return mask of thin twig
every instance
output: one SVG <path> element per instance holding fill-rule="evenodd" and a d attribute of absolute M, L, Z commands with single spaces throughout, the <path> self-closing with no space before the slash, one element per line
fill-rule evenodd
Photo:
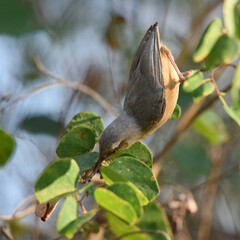
<path fill-rule="evenodd" d="M 127 236 L 138 234 L 150 233 L 155 234 L 159 234 L 163 236 L 168 240 L 171 240 L 170 236 L 165 232 L 161 230 L 160 230 L 144 229 L 142 230 L 129 232 L 122 235 L 116 238 L 115 239 L 115 240 L 119 240 Z"/>
<path fill-rule="evenodd" d="M 214 86 L 217 94 L 219 96 L 221 94 L 218 87 L 214 78 L 214 74 L 212 71 L 210 74 L 211 78 L 210 78 L 212 83 L 213 83 Z"/>
<path fill-rule="evenodd" d="M 34 195 L 30 195 L 32 196 L 27 197 L 23 202 L 18 205 L 13 214 L 13 217 L 17 215 L 16 214 L 20 211 L 19 210 L 25 206 L 29 203 L 36 200 L 36 197 Z"/>
<path fill-rule="evenodd" d="M 86 209 L 82 203 L 83 199 L 87 196 L 87 192 L 85 192 L 79 201 L 78 201 L 82 210 L 83 214 L 87 214 L 87 210 Z"/>
<path fill-rule="evenodd" d="M 19 219 L 23 218 L 28 215 L 32 214 L 35 210 L 37 205 L 35 204 L 33 205 L 32 205 L 24 210 L 18 213 L 13 216 L 9 215 L 0 215 L 0 220 L 7 221 L 9 221 L 15 219 Z"/>
<path fill-rule="evenodd" d="M 64 80 L 58 77 L 53 74 L 47 69 L 44 67 L 40 60 L 38 56 L 35 56 L 35 62 L 38 69 L 40 71 L 47 76 L 54 79 L 56 81 L 52 82 L 43 84 L 35 88 L 24 94 L 2 109 L 1 112 L 5 112 L 14 105 L 20 101 L 25 99 L 35 93 L 43 89 L 56 85 L 62 85 L 66 87 L 72 88 L 82 92 L 90 96 L 94 99 L 103 107 L 108 111 L 112 113 L 113 115 L 118 116 L 118 114 L 110 104 L 99 94 L 91 88 L 83 84 L 72 82 L 73 81 Z"/>

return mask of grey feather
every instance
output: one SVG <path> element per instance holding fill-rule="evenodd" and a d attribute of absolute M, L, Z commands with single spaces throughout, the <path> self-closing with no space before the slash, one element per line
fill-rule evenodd
<path fill-rule="evenodd" d="M 157 124 L 161 119 L 164 113 L 166 105 L 164 86 L 161 68 L 160 48 L 158 40 L 157 29 L 157 25 L 152 25 L 149 29 L 145 35 L 140 45 L 137 50 L 136 54 L 133 60 L 130 72 L 129 80 L 127 88 L 126 96 L 124 104 L 124 110 L 128 115 L 133 117 L 143 132 L 147 131 Z"/>

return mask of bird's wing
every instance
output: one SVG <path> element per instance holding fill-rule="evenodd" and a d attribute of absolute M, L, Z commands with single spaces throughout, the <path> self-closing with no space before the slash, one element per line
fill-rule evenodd
<path fill-rule="evenodd" d="M 165 96 L 164 86 L 162 74 L 160 52 L 160 41 L 158 29 L 158 24 L 156 23 L 148 29 L 148 30 L 140 44 L 135 55 L 131 66 L 129 80 L 127 88 L 125 100 L 124 105 L 124 110 L 138 122 L 143 131 L 147 131 L 147 129 L 151 127 L 160 121 L 164 113 L 166 105 Z"/>

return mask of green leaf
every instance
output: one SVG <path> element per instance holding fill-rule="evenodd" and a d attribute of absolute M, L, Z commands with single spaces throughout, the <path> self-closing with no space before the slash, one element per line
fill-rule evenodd
<path fill-rule="evenodd" d="M 110 168 L 114 170 L 118 175 L 126 181 L 129 181 L 137 187 L 147 198 L 150 201 L 157 197 L 160 191 L 159 188 L 158 184 L 154 175 L 151 169 L 142 162 L 134 158 L 125 156 L 127 157 L 122 157 L 118 158 L 111 163 L 108 168 Z M 113 178 L 115 183 L 118 182 L 122 182 L 122 180 L 119 181 L 119 180 L 114 177 Z M 108 174 L 108 178 L 112 178 L 109 176 Z"/>
<path fill-rule="evenodd" d="M 212 110 L 208 110 L 203 113 L 194 121 L 192 125 L 193 129 L 203 136 L 210 142 L 213 144 L 218 145 L 223 143 L 227 141 L 229 137 L 226 127 L 224 123 L 220 117 L 213 111 Z"/>
<path fill-rule="evenodd" d="M 221 34 L 222 24 L 220 19 L 218 18 L 216 18 L 209 24 L 202 36 L 199 43 L 197 48 L 193 55 L 193 59 L 195 62 L 199 62 L 206 58 L 210 52 L 220 35 Z"/>
<path fill-rule="evenodd" d="M 57 230 L 60 234 L 65 235 L 68 239 L 72 239 L 77 231 L 85 224 L 87 223 L 96 215 L 97 209 L 95 209 L 89 212 L 85 215 L 83 215 L 79 217 L 77 217 L 77 202 L 73 198 L 70 200 L 66 199 L 59 214 L 57 221 Z"/>
<path fill-rule="evenodd" d="M 29 32 L 35 30 L 36 30 L 37 25 L 33 8 L 32 9 L 32 4 L 28 1 L 6 0 L 1 0 L 0 3 L 0 32 L 3 33 L 18 35 Z"/>
<path fill-rule="evenodd" d="M 12 137 L 6 133 L 2 130 L 0 128 L 0 167 L 5 165 L 8 160 L 13 152 L 15 147 L 15 143 Z"/>
<path fill-rule="evenodd" d="M 55 136 L 60 131 L 58 130 L 62 127 L 60 123 L 57 121 L 48 116 L 40 115 L 36 115 L 34 116 L 28 117 L 23 120 L 19 125 L 19 127 L 31 133 L 36 134 L 47 134 Z"/>
<path fill-rule="evenodd" d="M 92 168 L 93 167 L 94 167 L 97 162 L 99 157 L 99 153 L 97 152 L 89 152 L 91 153 L 87 153 L 79 156 L 74 157 L 74 158 L 76 161 L 79 167 L 81 172 L 84 171 L 85 171 Z"/>
<path fill-rule="evenodd" d="M 228 35 L 232 37 L 234 37 L 236 32 L 235 18 L 234 11 L 235 6 L 237 2 L 237 0 L 224 0 L 223 13 L 225 26 L 227 30 Z"/>
<path fill-rule="evenodd" d="M 217 41 L 212 50 L 208 56 L 205 60 L 205 63 L 207 70 L 211 71 L 213 69 L 217 66 L 221 64 L 226 64 L 231 63 L 234 59 L 239 53 L 239 44 L 238 40 L 234 39 L 230 37 L 226 34 L 223 34 Z"/>
<path fill-rule="evenodd" d="M 56 161 L 55 161 L 49 165 L 38 179 L 35 185 L 35 195 L 38 201 L 42 203 L 59 199 L 67 194 L 67 193 L 76 191 L 75 187 L 78 180 L 79 174 L 79 168 L 75 160 L 69 159 L 61 159 Z"/>
<path fill-rule="evenodd" d="M 138 219 L 135 211 L 131 204 L 117 195 L 111 191 L 107 189 L 101 188 L 99 188 L 95 190 L 94 194 L 96 202 L 103 208 L 109 211 L 119 217 L 125 221 L 130 224 L 134 223 Z"/>
<path fill-rule="evenodd" d="M 114 215 L 109 212 L 106 212 L 106 216 L 111 230 L 112 230 L 115 235 L 119 237 L 125 234 L 134 232 L 138 231 L 142 231 L 141 230 L 140 228 L 136 226 L 132 226 L 127 224 L 123 221 Z M 128 235 L 127 237 L 121 238 L 124 240 L 151 240 L 151 238 L 144 233 L 139 233 L 138 234 L 134 234 Z"/>
<path fill-rule="evenodd" d="M 137 142 L 128 148 L 124 150 L 118 152 L 114 154 L 113 159 L 115 159 L 121 156 L 127 156 L 126 153 L 129 156 L 133 156 L 147 164 L 151 169 L 152 167 L 153 160 L 152 155 L 150 151 L 147 147 L 146 145 L 139 141 Z"/>
<path fill-rule="evenodd" d="M 181 115 L 181 108 L 177 103 L 175 107 L 175 108 L 172 114 L 169 119 L 176 119 L 180 117 Z"/>
<path fill-rule="evenodd" d="M 102 119 L 95 113 L 85 111 L 87 112 L 81 112 L 75 115 L 71 121 L 67 126 L 65 130 L 65 134 L 66 133 L 70 132 L 73 128 L 78 127 L 83 127 L 91 129 L 95 136 L 96 140 L 98 140 L 100 135 L 104 129 L 104 127 Z"/>
<path fill-rule="evenodd" d="M 232 88 L 231 93 L 233 101 L 234 102 L 236 102 L 240 104 L 240 61 L 239 61 L 234 74 L 232 82 Z"/>
<path fill-rule="evenodd" d="M 192 71 L 187 79 L 184 83 L 182 88 L 183 90 L 184 91 L 189 93 L 194 91 L 201 85 L 207 81 L 205 80 L 202 72 L 198 71 Z"/>
<path fill-rule="evenodd" d="M 236 4 L 235 7 L 234 11 L 235 17 L 235 30 L 236 30 L 235 34 L 236 38 L 240 39 L 240 4 Z"/>
<path fill-rule="evenodd" d="M 193 92 L 193 99 L 195 103 L 198 103 L 202 98 L 207 96 L 213 93 L 215 89 L 215 88 L 212 82 L 207 82 L 203 84 L 199 87 Z"/>
<path fill-rule="evenodd" d="M 70 233 L 66 231 L 67 226 L 73 221 L 77 219 L 78 215 L 78 204 L 76 198 L 72 197 L 68 197 L 63 204 L 58 216 L 56 225 L 57 231 L 61 234 L 66 235 L 73 234 L 74 236 L 74 233 Z"/>
<path fill-rule="evenodd" d="M 63 136 L 58 146 L 56 151 L 58 156 L 61 158 L 79 156 L 77 155 L 83 154 L 92 150 L 95 144 L 95 138 L 93 132 L 89 129 L 84 127 L 78 126 L 80 127 L 75 127 L 73 128 Z"/>
<path fill-rule="evenodd" d="M 101 167 L 101 173 L 102 177 L 107 181 L 105 182 L 109 185 L 112 185 L 116 183 L 120 183 L 122 182 L 130 184 L 130 185 L 134 190 L 137 195 L 141 205 L 143 206 L 147 204 L 149 202 L 146 196 L 132 183 L 126 180 L 124 177 L 117 173 L 117 171 L 110 167 Z"/>
<path fill-rule="evenodd" d="M 140 204 L 139 200 L 135 191 L 131 186 L 130 184 L 126 183 L 117 183 L 108 187 L 107 189 L 113 192 L 118 196 L 131 204 L 134 209 L 136 213 L 138 218 L 139 218 L 142 216 L 143 210 Z"/>
<path fill-rule="evenodd" d="M 239 114 L 227 105 L 224 104 L 223 107 L 227 114 L 240 126 L 240 114 Z"/>
<path fill-rule="evenodd" d="M 163 207 L 157 202 L 152 202 L 145 206 L 144 209 L 144 214 L 142 220 L 136 225 L 141 229 L 160 230 L 166 233 L 166 235 L 170 237 L 169 238 L 173 239 L 173 236 L 170 224 L 169 223 L 167 216 Z M 153 234 L 149 233 L 147 234 L 151 236 L 151 239 L 155 240 L 165 240 L 168 239 L 164 236 L 160 234 Z"/>

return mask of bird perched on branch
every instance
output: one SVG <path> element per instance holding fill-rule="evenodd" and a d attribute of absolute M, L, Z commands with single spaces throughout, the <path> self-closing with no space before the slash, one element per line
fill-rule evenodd
<path fill-rule="evenodd" d="M 86 181 L 89 181 L 96 173 L 100 167 L 103 160 L 107 159 L 116 152 L 129 147 L 137 141 L 150 135 L 167 121 L 171 115 L 177 103 L 179 88 L 179 83 L 184 81 L 185 79 L 176 65 L 169 49 L 160 42 L 160 36 L 158 28 L 158 23 L 155 24 L 149 28 L 142 40 L 133 59 L 130 71 L 129 79 L 127 87 L 125 100 L 122 114 L 111 123 L 102 133 L 99 140 L 100 157 L 93 171 Z"/>

